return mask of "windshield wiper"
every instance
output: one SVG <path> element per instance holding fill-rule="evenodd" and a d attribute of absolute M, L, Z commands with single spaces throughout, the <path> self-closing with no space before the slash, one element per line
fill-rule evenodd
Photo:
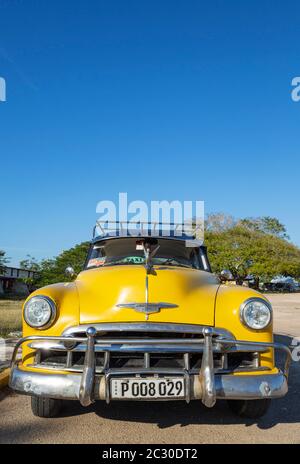
<path fill-rule="evenodd" d="M 107 266 L 122 265 L 143 265 L 143 263 L 126 262 L 122 261 L 116 261 L 114 262 L 110 262 L 103 264 L 102 268 L 103 267 Z"/>
<path fill-rule="evenodd" d="M 174 258 L 170 259 L 168 258 L 167 260 L 161 263 L 153 263 L 154 266 L 159 266 L 164 265 L 175 266 L 179 267 L 190 268 L 194 269 L 194 267 L 193 266 L 180 263 L 173 259 Z M 144 265 L 144 263 L 125 262 L 123 261 L 114 261 L 112 262 L 108 262 L 104 264 L 103 264 L 102 268 L 103 267 L 118 265 Z"/>
<path fill-rule="evenodd" d="M 169 258 L 165 261 L 161 263 L 159 264 L 161 265 L 166 265 L 182 267 L 189 268 L 193 268 L 193 266 L 184 264 L 183 263 L 179 263 L 176 259 L 172 258 Z"/>

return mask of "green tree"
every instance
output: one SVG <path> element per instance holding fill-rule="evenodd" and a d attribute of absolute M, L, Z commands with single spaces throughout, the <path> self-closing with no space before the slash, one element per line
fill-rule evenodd
<path fill-rule="evenodd" d="M 19 264 L 21 269 L 22 269 L 33 271 L 37 271 L 37 273 L 40 269 L 40 265 L 35 258 L 30 255 L 26 255 L 26 257 L 23 261 L 22 259 Z"/>
<path fill-rule="evenodd" d="M 240 284 L 250 274 L 254 276 L 257 280 L 261 279 L 265 281 L 269 280 L 277 275 L 289 275 L 296 278 L 300 278 L 300 249 L 294 245 L 279 237 L 259 230 L 254 230 L 239 224 L 227 230 L 219 232 L 206 232 L 205 240 L 208 250 L 213 271 L 219 273 L 222 269 L 226 269 L 230 270 L 236 282 Z"/>
<path fill-rule="evenodd" d="M 65 282 L 71 279 L 65 275 L 65 270 L 67 266 L 72 266 L 74 269 L 76 274 L 82 270 L 87 254 L 89 248 L 90 242 L 83 242 L 68 250 L 63 251 L 61 254 L 54 258 L 41 261 L 40 266 L 40 275 L 38 281 L 38 285 L 42 286 L 58 282 Z"/>
<path fill-rule="evenodd" d="M 31 271 L 35 271 L 37 273 L 32 277 L 30 277 L 22 279 L 27 285 L 30 291 L 32 291 L 37 287 L 39 286 L 40 274 L 41 268 L 40 263 L 38 263 L 36 259 L 30 255 L 26 255 L 26 257 L 23 261 L 22 259 L 19 264 L 21 269 L 23 269 Z"/>
<path fill-rule="evenodd" d="M 5 255 L 5 252 L 2 250 L 0 250 L 0 274 L 2 274 L 5 270 L 6 265 L 8 261 L 8 260 Z"/>
<path fill-rule="evenodd" d="M 205 222 L 205 230 L 211 232 L 221 232 L 230 229 L 235 226 L 237 221 L 234 218 L 234 217 L 225 213 L 220 212 L 218 213 L 212 213 L 207 215 Z"/>
<path fill-rule="evenodd" d="M 264 233 L 273 235 L 277 237 L 285 239 L 289 239 L 289 236 L 287 234 L 286 227 L 276 218 L 268 216 L 262 216 L 264 217 L 252 218 L 247 218 L 240 220 L 239 224 L 251 230 L 263 232 Z"/>

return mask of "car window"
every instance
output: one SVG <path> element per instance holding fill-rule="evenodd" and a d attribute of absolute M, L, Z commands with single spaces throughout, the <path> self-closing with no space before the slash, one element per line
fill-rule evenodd
<path fill-rule="evenodd" d="M 117 265 L 144 265 L 145 259 L 143 248 L 141 245 L 141 239 L 131 238 L 118 238 L 114 239 L 100 241 L 94 244 L 87 261 L 87 268 Z M 155 246 L 159 245 L 158 250 L 152 260 L 153 264 L 159 266 L 174 266 L 187 267 L 197 269 L 203 269 L 201 260 L 199 258 L 199 248 L 186 247 L 184 241 L 165 239 L 157 239 Z"/>

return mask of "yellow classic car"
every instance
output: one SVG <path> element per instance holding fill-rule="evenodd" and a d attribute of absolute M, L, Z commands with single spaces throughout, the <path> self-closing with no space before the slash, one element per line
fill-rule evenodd
<path fill-rule="evenodd" d="M 141 235 L 103 234 L 92 239 L 84 268 L 72 282 L 54 284 L 39 289 L 30 295 L 23 307 L 23 337 L 16 346 L 12 362 L 10 387 L 20 393 L 30 395 L 33 414 L 42 417 L 57 416 L 65 400 L 77 400 L 85 407 L 98 400 L 109 402 L 116 400 L 156 401 L 165 400 L 201 400 L 206 407 L 212 408 L 218 399 L 227 400 L 232 411 L 239 415 L 252 418 L 262 416 L 268 409 L 271 399 L 283 397 L 288 391 L 287 380 L 291 355 L 288 347 L 273 342 L 272 307 L 266 297 L 250 288 L 228 285 L 211 272 L 206 247 L 186 235 L 162 234 L 158 232 L 157 236 Z M 275 366 L 274 349 L 283 350 L 286 357 L 283 370 Z M 18 362 L 17 351 L 22 346 L 22 359 Z M 66 268 L 69 275 L 73 274 L 72 268 Z"/>

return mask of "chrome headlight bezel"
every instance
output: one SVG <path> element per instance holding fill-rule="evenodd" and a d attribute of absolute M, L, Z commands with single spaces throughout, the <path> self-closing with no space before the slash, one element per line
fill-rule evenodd
<path fill-rule="evenodd" d="M 262 298 L 258 297 L 251 297 L 253 298 L 249 298 L 242 303 L 240 307 L 240 319 L 243 325 L 248 329 L 255 331 L 259 331 L 264 330 L 269 327 L 272 322 L 273 315 L 272 308 L 271 304 L 266 300 Z M 258 302 L 262 304 L 267 308 L 269 312 L 269 316 L 267 322 L 264 326 L 258 327 L 251 326 L 247 321 L 247 319 L 245 316 L 245 312 L 247 308 L 248 305 L 254 302 Z"/>
<path fill-rule="evenodd" d="M 25 303 L 23 313 L 26 324 L 30 326 L 30 327 L 38 330 L 42 330 L 46 329 L 52 325 L 56 317 L 57 311 L 56 305 L 54 301 L 49 297 L 44 295 L 36 295 L 32 297 Z M 46 322 L 41 325 L 34 324 L 33 322 L 29 320 L 27 312 L 30 304 L 32 303 L 34 299 L 44 300 L 48 305 L 49 307 L 49 317 L 48 317 Z"/>

